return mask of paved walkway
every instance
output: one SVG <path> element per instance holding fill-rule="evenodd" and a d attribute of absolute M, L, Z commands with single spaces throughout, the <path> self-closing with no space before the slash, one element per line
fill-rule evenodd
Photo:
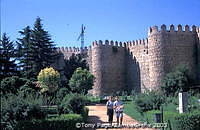
<path fill-rule="evenodd" d="M 86 130 L 93 130 L 96 128 L 91 128 L 93 124 L 95 124 L 97 128 L 95 129 L 101 130 L 105 130 L 107 125 L 107 127 L 109 127 L 108 120 L 108 118 L 106 114 L 106 106 L 104 105 L 95 105 L 93 106 L 87 106 L 89 109 L 89 116 L 87 122 L 88 125 L 83 126 L 85 127 L 89 127 L 87 128 L 82 129 L 84 128 L 81 129 Z M 133 119 L 129 116 L 125 114 L 124 113 L 123 124 L 126 125 L 132 125 L 139 124 L 139 122 Z M 114 127 L 112 128 L 108 128 L 106 129 L 119 130 L 121 129 L 126 130 L 131 130 L 129 129 L 138 130 L 154 130 L 156 129 L 146 128 L 130 128 L 124 127 L 120 128 L 116 128 L 116 118 L 114 114 L 114 121 L 113 126 L 114 124 L 115 128 Z M 101 128 L 99 127 L 100 125 L 101 127 Z M 91 125 L 90 127 L 88 126 Z"/>

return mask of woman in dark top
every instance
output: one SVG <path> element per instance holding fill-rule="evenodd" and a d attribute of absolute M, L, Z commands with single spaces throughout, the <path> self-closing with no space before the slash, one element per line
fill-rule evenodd
<path fill-rule="evenodd" d="M 109 99 L 106 104 L 107 108 L 108 121 L 110 124 L 111 125 L 112 125 L 113 119 L 114 110 L 113 109 L 113 99 L 110 95 Z"/>

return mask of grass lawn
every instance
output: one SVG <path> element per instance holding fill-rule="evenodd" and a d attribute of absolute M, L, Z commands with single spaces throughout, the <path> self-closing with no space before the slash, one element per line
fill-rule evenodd
<path fill-rule="evenodd" d="M 134 119 L 138 120 L 138 121 L 142 122 L 146 121 L 146 120 L 143 115 L 139 112 L 137 111 L 136 106 L 136 105 L 131 102 L 133 101 L 128 101 L 130 102 L 125 102 L 124 108 L 124 112 L 128 115 Z"/>
<path fill-rule="evenodd" d="M 155 113 L 159 113 L 162 111 L 158 110 L 153 110 L 142 113 L 140 113 L 137 109 L 135 104 L 131 101 L 127 102 L 125 102 L 124 108 L 124 112 L 128 115 L 130 116 L 136 120 L 142 122 L 146 122 L 153 123 L 154 121 L 154 117 Z M 167 105 L 169 106 L 164 106 L 164 121 L 167 122 L 170 118 L 171 117 L 179 113 L 176 110 L 176 106 L 172 104 Z"/>

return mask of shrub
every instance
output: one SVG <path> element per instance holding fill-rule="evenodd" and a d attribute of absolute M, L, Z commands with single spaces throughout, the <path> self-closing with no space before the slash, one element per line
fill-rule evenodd
<path fill-rule="evenodd" d="M 72 91 L 72 92 L 81 93 L 87 94 L 88 92 L 88 90 L 92 89 L 94 78 L 94 77 L 87 69 L 77 68 L 76 70 L 69 81 L 69 85 Z"/>
<path fill-rule="evenodd" d="M 25 95 L 28 94 L 36 94 L 36 91 L 33 89 L 26 86 L 22 86 L 24 87 L 21 87 L 19 92 L 21 92 L 25 94 Z"/>
<path fill-rule="evenodd" d="M 60 81 L 60 76 L 59 72 L 55 70 L 51 67 L 50 68 L 46 68 L 40 71 L 39 76 L 38 74 L 37 78 L 40 83 L 41 90 L 42 94 L 44 92 L 48 92 L 50 93 L 55 92 L 58 87 L 59 79 Z"/>
<path fill-rule="evenodd" d="M 200 128 L 200 112 L 195 112 L 191 113 L 181 114 L 175 117 L 176 123 L 175 121 L 176 130 L 199 130 Z"/>
<path fill-rule="evenodd" d="M 198 102 L 199 98 L 195 96 L 189 96 L 188 101 L 188 110 L 190 111 L 194 111 L 200 108 L 200 103 Z"/>
<path fill-rule="evenodd" d="M 43 110 L 41 111 L 45 111 L 45 113 L 48 113 L 48 117 L 50 115 L 54 115 L 58 114 L 58 107 L 56 106 L 43 106 L 39 107 Z"/>
<path fill-rule="evenodd" d="M 171 72 L 166 75 L 164 79 L 161 87 L 164 93 L 168 96 L 169 95 L 173 95 L 171 96 L 177 95 L 177 94 L 180 90 L 187 91 L 189 90 L 189 87 L 191 83 L 191 80 L 189 76 L 189 72 L 188 68 L 184 65 L 179 65 L 174 72 Z"/>
<path fill-rule="evenodd" d="M 60 104 L 63 99 L 69 92 L 70 91 L 66 88 L 61 88 L 57 91 L 56 96 L 57 100 L 57 104 Z"/>
<path fill-rule="evenodd" d="M 29 81 L 28 79 L 20 78 L 17 76 L 11 76 L 13 77 L 8 77 L 2 80 L 1 83 L 1 92 L 3 95 L 9 93 L 11 93 L 16 94 L 20 87 L 24 85 L 25 85 L 25 83 Z"/>
<path fill-rule="evenodd" d="M 134 102 L 135 102 L 136 106 L 137 105 L 136 109 L 137 107 L 138 111 L 143 112 L 150 110 L 154 109 L 153 108 L 153 105 L 152 107 L 150 99 L 147 95 L 143 94 L 139 94 L 141 95 L 138 95 Z"/>
<path fill-rule="evenodd" d="M 122 91 L 121 97 L 123 101 L 127 101 L 128 92 L 126 91 Z"/>
<path fill-rule="evenodd" d="M 137 96 L 134 101 L 137 106 L 138 111 L 143 112 L 150 110 L 156 109 L 155 110 L 161 109 L 160 108 L 161 104 L 165 103 L 164 102 L 164 98 L 162 94 L 161 96 L 161 94 L 157 92 L 152 91 L 150 92 L 144 93 L 137 95 Z"/>
<path fill-rule="evenodd" d="M 100 97 L 91 96 L 87 96 L 88 103 L 100 103 L 100 99 L 101 101 Z"/>
<path fill-rule="evenodd" d="M 17 96 L 12 94 L 7 95 L 9 96 L 3 97 L 2 96 L 1 103 L 1 124 L 3 123 L 5 128 L 12 127 L 20 120 L 26 120 L 37 119 L 41 119 L 45 117 L 46 115 L 40 108 L 40 101 L 36 101 L 39 100 L 30 95 L 27 97 L 23 98 L 21 95 L 21 94 Z"/>
<path fill-rule="evenodd" d="M 66 95 L 61 104 L 60 106 L 59 104 L 59 113 L 75 113 L 80 114 L 83 110 L 84 106 L 86 105 L 88 101 L 86 97 L 84 95 L 76 94 L 68 94 L 70 95 Z"/>
<path fill-rule="evenodd" d="M 62 115 L 61 115 L 57 117 L 51 118 L 44 120 L 40 120 L 24 121 L 20 121 L 15 128 L 17 130 L 36 130 L 34 129 L 41 130 L 57 130 L 55 129 L 60 130 L 74 130 L 78 129 L 76 127 L 76 123 L 81 122 L 83 122 L 83 119 L 81 115 L 75 114 L 64 114 Z"/>
<path fill-rule="evenodd" d="M 164 112 L 164 122 L 167 122 L 168 124 L 168 128 L 177 130 L 199 130 L 200 126 L 200 114 L 197 110 L 195 113 L 195 111 L 191 113 L 185 113 L 181 114 L 173 112 Z"/>

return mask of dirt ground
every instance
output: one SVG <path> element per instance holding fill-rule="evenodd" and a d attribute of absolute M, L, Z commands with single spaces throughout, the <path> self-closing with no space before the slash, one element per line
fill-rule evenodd
<path fill-rule="evenodd" d="M 108 118 L 106 114 L 106 106 L 101 104 L 97 104 L 99 105 L 90 106 L 86 106 L 89 108 L 89 116 L 87 122 L 88 123 L 82 124 L 81 123 L 82 127 L 80 127 L 84 130 L 96 130 L 94 129 L 101 130 L 109 129 L 116 130 L 121 130 L 119 129 L 128 130 L 154 130 L 156 129 L 148 128 L 129 128 L 134 125 L 136 127 L 142 124 L 139 123 L 139 122 L 133 119 L 129 116 L 125 114 L 123 116 L 123 125 L 121 127 L 117 127 L 116 122 L 116 118 L 114 114 L 113 121 L 114 121 L 113 124 L 112 129 L 108 122 Z M 94 127 L 96 128 L 93 128 Z"/>

